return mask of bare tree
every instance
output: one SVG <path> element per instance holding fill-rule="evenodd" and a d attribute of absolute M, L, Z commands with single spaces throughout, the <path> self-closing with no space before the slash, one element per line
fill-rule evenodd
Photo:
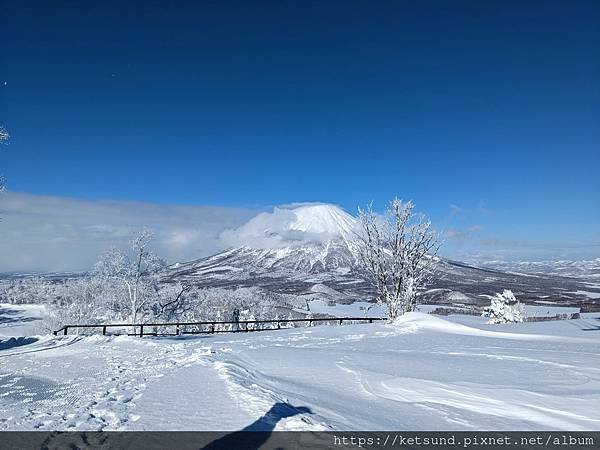
<path fill-rule="evenodd" d="M 386 306 L 389 320 L 393 320 L 404 313 L 415 310 L 418 290 L 423 288 L 432 277 L 435 258 L 440 245 L 438 235 L 432 228 L 431 222 L 426 216 L 415 213 L 412 201 L 404 202 L 396 197 L 390 203 L 383 216 L 377 215 L 370 204 L 364 209 L 359 208 L 359 217 L 362 228 L 358 246 L 360 258 L 372 283 L 376 289 L 378 302 Z"/>
<path fill-rule="evenodd" d="M 162 286 L 158 292 L 159 298 L 156 307 L 156 315 L 162 319 L 168 322 L 181 317 L 193 310 L 197 305 L 194 301 L 198 296 L 198 288 L 192 285 L 183 284 L 179 282 L 174 284 L 167 284 Z"/>

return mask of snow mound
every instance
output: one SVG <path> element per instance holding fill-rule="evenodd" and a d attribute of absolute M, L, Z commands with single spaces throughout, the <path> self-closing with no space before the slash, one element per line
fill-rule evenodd
<path fill-rule="evenodd" d="M 535 334 L 514 333 L 510 332 L 485 330 L 442 319 L 429 314 L 417 312 L 410 312 L 401 316 L 387 326 L 390 326 L 405 331 L 432 331 L 442 333 L 484 337 L 505 339 L 535 341 L 589 342 L 597 343 L 597 341 L 591 339 L 577 338 Z M 494 327 L 502 328 L 496 325 Z"/>

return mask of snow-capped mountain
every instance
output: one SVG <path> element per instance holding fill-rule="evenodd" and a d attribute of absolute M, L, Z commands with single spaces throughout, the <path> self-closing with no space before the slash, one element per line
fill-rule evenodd
<path fill-rule="evenodd" d="M 312 234 L 323 235 L 327 235 L 344 239 L 352 239 L 357 222 L 355 218 L 340 208 L 334 205 L 319 204 L 309 205 L 311 204 L 297 207 L 291 210 L 295 217 L 287 226 L 289 230 L 294 230 Z"/>
<path fill-rule="evenodd" d="M 320 204 L 305 204 L 287 209 L 277 208 L 271 213 L 260 214 L 236 230 L 225 232 L 223 238 L 231 242 L 248 242 L 254 245 L 243 245 L 209 257 L 185 263 L 177 263 L 169 269 L 168 280 L 195 282 L 202 284 L 231 286 L 238 285 L 246 286 L 257 285 L 287 292 L 302 292 L 319 283 L 333 283 L 337 285 L 350 282 L 354 288 L 365 285 L 358 263 L 355 240 L 356 219 L 337 206 Z"/>
<path fill-rule="evenodd" d="M 253 218 L 237 229 L 224 231 L 221 236 L 223 243 L 231 247 L 246 247 L 266 249 L 286 248 L 341 239 L 347 241 L 354 239 L 357 220 L 338 206 L 314 203 L 312 204 L 297 204 L 286 207 L 276 207 L 271 213 L 262 213 Z"/>
<path fill-rule="evenodd" d="M 322 285 L 334 290 L 349 301 L 372 298 L 373 292 L 359 263 L 355 239 L 356 219 L 337 206 L 322 204 L 302 204 L 284 208 L 275 208 L 273 212 L 260 214 L 236 230 L 229 230 L 223 234 L 223 239 L 233 245 L 231 249 L 212 256 L 171 266 L 165 276 L 167 282 L 183 282 L 206 286 L 234 287 L 239 286 L 259 286 L 273 291 L 314 295 L 316 285 L 320 293 Z M 579 280 L 542 274 L 506 273 L 495 269 L 478 267 L 440 258 L 435 283 L 426 294 L 428 301 L 438 303 L 478 303 L 488 303 L 490 296 L 505 289 L 512 289 L 521 300 L 528 302 L 550 302 L 562 304 L 585 303 L 592 298 L 584 293 L 594 288 Z"/>

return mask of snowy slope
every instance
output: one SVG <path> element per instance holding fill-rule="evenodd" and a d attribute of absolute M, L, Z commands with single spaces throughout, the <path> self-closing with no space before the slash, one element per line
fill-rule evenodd
<path fill-rule="evenodd" d="M 600 317 L 594 314 L 580 320 L 488 326 L 479 317 L 451 316 L 446 320 L 415 312 L 394 323 L 317 327 L 255 333 L 186 338 L 74 337 L 47 338 L 0 350 L 0 430 L 58 429 L 195 430 L 279 429 L 284 430 L 422 429 L 431 430 L 536 430 L 545 429 L 600 430 L 600 365 Z"/>

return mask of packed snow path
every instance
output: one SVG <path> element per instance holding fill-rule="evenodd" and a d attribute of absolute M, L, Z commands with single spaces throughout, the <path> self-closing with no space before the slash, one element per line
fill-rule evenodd
<path fill-rule="evenodd" d="M 297 430 L 408 429 L 449 430 L 570 429 L 600 430 L 600 321 L 592 314 L 581 320 L 490 326 L 477 317 L 453 316 L 447 320 L 414 312 L 393 325 L 375 324 L 293 329 L 252 334 L 170 338 L 88 337 L 0 338 L 0 430 L 221 430 L 258 429 Z"/>

